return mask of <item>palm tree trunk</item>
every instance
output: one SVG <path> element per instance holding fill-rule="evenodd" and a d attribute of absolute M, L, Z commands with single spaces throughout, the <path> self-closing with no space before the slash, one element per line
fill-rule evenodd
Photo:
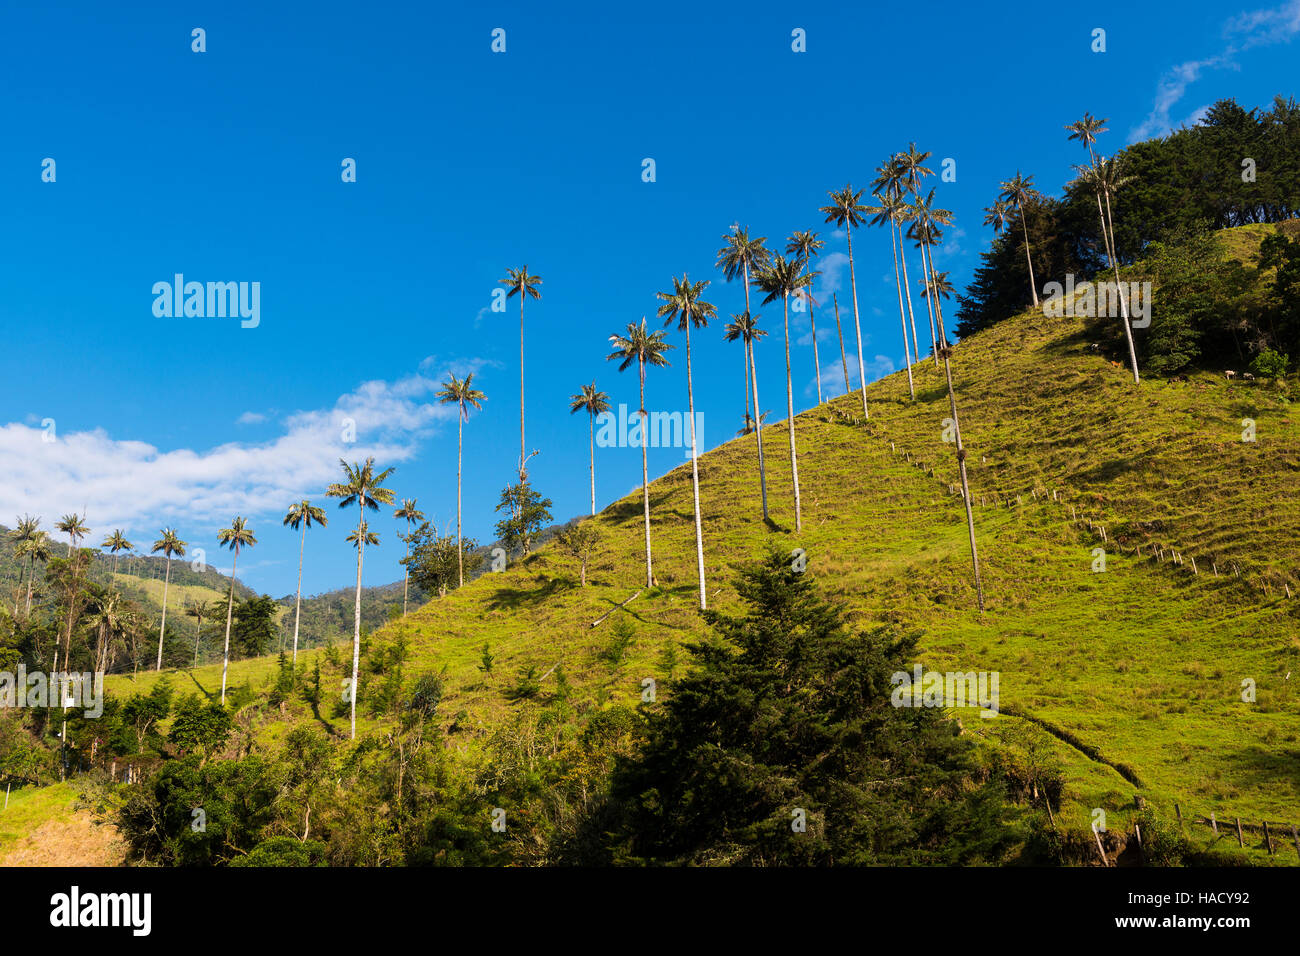
<path fill-rule="evenodd" d="M 354 636 L 350 701 L 351 739 L 355 739 L 355 721 L 356 701 L 358 694 L 361 615 L 360 605 L 361 601 L 363 555 L 365 540 L 364 526 L 365 496 L 359 498 L 361 516 L 358 527 L 357 556 L 357 571 L 354 613 Z"/>
<path fill-rule="evenodd" d="M 906 317 L 904 310 L 897 243 L 892 216 L 890 220 L 891 240 L 896 280 L 896 287 L 906 362 L 910 398 L 915 401 L 915 393 L 912 372 L 912 360 L 909 347 Z"/>
<path fill-rule="evenodd" d="M 923 272 L 922 281 L 926 289 L 925 296 L 932 340 L 932 353 L 936 368 L 938 368 L 940 340 L 936 331 L 936 327 L 933 294 L 929 287 L 931 271 L 927 254 L 927 244 L 922 241 L 918 243 L 921 251 Z"/>
<path fill-rule="evenodd" d="M 195 650 L 194 667 L 197 668 L 199 659 L 199 648 L 201 636 L 201 627 L 202 617 L 198 616 L 196 619 L 196 641 Z"/>
<path fill-rule="evenodd" d="M 237 561 L 239 551 L 238 544 L 235 545 L 232 566 L 232 572 L 230 580 L 228 600 L 228 611 L 224 644 L 222 679 L 221 703 L 224 704 L 226 692 L 229 657 L 230 636 L 233 616 L 233 595 L 236 577 Z"/>
<path fill-rule="evenodd" d="M 160 627 L 160 633 L 156 666 L 156 670 L 160 671 L 161 669 L 165 634 L 165 622 L 167 606 L 167 599 L 169 587 L 170 561 L 170 556 L 167 556 L 166 563 L 166 569 L 164 585 L 164 595 L 162 605 L 162 611 Z"/>
<path fill-rule="evenodd" d="M 968 527 L 968 533 L 979 608 L 983 613 L 984 601 L 973 519 L 973 514 L 965 460 L 966 456 L 961 436 L 950 365 L 950 349 L 945 345 L 942 350 L 944 354 L 944 363 L 950 402 L 950 410 L 953 421 L 957 448 L 957 456 Z"/>
<path fill-rule="evenodd" d="M 690 341 L 690 321 L 689 316 L 686 323 L 686 348 L 688 383 L 688 409 L 690 420 L 691 453 L 695 533 L 699 587 L 699 605 L 701 610 L 705 610 L 707 605 L 701 517 L 696 436 L 693 400 L 692 360 Z"/>
<path fill-rule="evenodd" d="M 292 662 L 295 668 L 298 649 L 301 601 L 301 590 L 303 563 L 305 548 L 305 534 L 307 527 L 307 515 L 301 515 L 302 527 L 300 546 L 300 554 L 295 611 L 295 620 Z"/>
<path fill-rule="evenodd" d="M 860 375 L 860 383 L 862 402 L 865 417 L 869 418 L 866 394 L 865 367 L 862 348 L 862 339 L 856 288 L 855 270 L 851 242 L 852 225 L 847 225 L 846 230 L 851 282 L 852 298 Z M 796 502 L 798 499 L 798 490 L 796 481 Z M 792 451 L 793 449 L 793 431 L 791 431 Z M 787 340 L 787 367 L 789 365 Z M 794 414 L 791 406 L 791 419 Z"/>
<path fill-rule="evenodd" d="M 1025 212 L 1023 204 L 1020 204 L 1020 209 L 1022 221 L 1022 228 L 1024 236 L 1026 254 L 1029 272 L 1029 276 L 1033 301 L 1033 307 L 1038 308 L 1039 304 L 1032 264 Z"/>
<path fill-rule="evenodd" d="M 409 591 L 409 563 L 403 563 L 406 570 L 404 579 L 403 617 L 407 614 Z M 411 520 L 408 516 L 407 521 L 407 535 L 405 539 L 405 556 L 409 560 L 410 552 L 409 547 L 410 543 L 411 527 Z"/>
<path fill-rule="evenodd" d="M 520 294 L 520 464 L 519 469 L 520 483 L 524 481 L 526 458 L 525 452 L 524 413 L 524 301 L 525 293 L 521 289 Z"/>
<path fill-rule="evenodd" d="M 27 597 L 26 602 L 25 617 L 30 619 L 30 612 L 33 588 L 34 566 L 35 556 L 33 555 L 31 559 L 31 566 L 28 577 Z"/>
<path fill-rule="evenodd" d="M 897 224 L 898 236 L 899 257 L 901 261 L 903 278 L 902 285 L 905 292 L 905 298 L 912 332 L 913 352 L 916 362 L 921 362 L 917 336 L 910 285 L 906 261 L 904 236 L 901 224 Z M 932 339 L 932 347 L 937 347 L 933 337 L 933 323 L 931 327 Z"/>
<path fill-rule="evenodd" d="M 750 376 L 749 353 L 749 345 L 748 340 L 742 334 L 742 346 L 743 350 L 742 357 L 744 366 L 745 382 L 745 427 L 749 428 L 754 420 L 751 416 L 750 409 L 751 383 Z"/>
<path fill-rule="evenodd" d="M 1116 244 L 1114 238 L 1113 215 L 1110 204 L 1109 191 L 1106 191 L 1106 205 L 1108 217 L 1110 221 L 1111 244 L 1116 253 L 1112 260 L 1127 342 L 1130 355 L 1131 367 L 1135 386 L 1140 384 L 1134 341 L 1127 306 L 1127 297 L 1121 282 L 1118 261 Z"/>
<path fill-rule="evenodd" d="M 753 395 L 755 415 L 754 420 L 754 427 L 758 452 L 760 479 L 760 484 L 764 522 L 769 519 L 766 489 L 764 453 L 761 430 L 762 426 L 762 414 L 758 406 L 758 395 L 756 379 L 756 366 L 752 341 L 748 339 L 745 343 L 751 373 L 749 377 Z"/>
<path fill-rule="evenodd" d="M 821 376 L 815 322 L 812 289 L 812 282 L 810 281 L 807 291 L 807 295 L 814 356 L 818 405 L 823 404 Z"/>
<path fill-rule="evenodd" d="M 458 420 L 458 457 L 457 480 L 457 537 L 458 559 L 458 587 L 463 587 L 464 582 L 463 575 L 462 520 L 462 472 L 463 450 L 463 427 L 465 416 L 465 409 L 462 403 Z"/>
<path fill-rule="evenodd" d="M 796 533 L 801 531 L 801 502 L 798 477 L 796 444 L 794 428 L 794 416 L 789 336 L 788 307 L 788 295 L 783 295 L 783 304 L 785 335 L 785 348 L 787 379 L 787 418 L 796 515 L 795 526 Z M 861 345 L 859 340 L 859 350 Z"/>
<path fill-rule="evenodd" d="M 838 312 L 837 294 L 833 294 L 833 302 L 837 328 L 837 333 L 839 342 L 845 386 L 845 395 L 851 391 L 847 366 L 847 362 L 841 323 Z"/>
<path fill-rule="evenodd" d="M 643 467 L 643 496 L 646 568 L 646 588 L 653 587 L 649 499 L 648 494 L 648 467 L 646 442 L 647 420 L 644 395 L 645 379 L 645 369 L 644 358 L 639 355 L 640 405 L 639 413 L 641 428 L 639 438 Z"/>
<path fill-rule="evenodd" d="M 595 498 L 594 463 L 594 419 L 595 415 L 593 411 L 589 408 L 589 428 L 590 472 L 591 514 L 594 517 L 596 513 Z"/>
<path fill-rule="evenodd" d="M 935 290 L 933 295 L 937 329 L 941 345 L 947 347 L 946 332 L 942 315 L 942 296 Z M 933 285 L 937 285 L 937 276 L 934 267 L 932 254 L 928 256 L 931 281 Z"/>

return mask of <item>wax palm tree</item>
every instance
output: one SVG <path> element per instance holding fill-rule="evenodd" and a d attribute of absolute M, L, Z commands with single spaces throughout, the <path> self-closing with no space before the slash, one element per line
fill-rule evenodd
<path fill-rule="evenodd" d="M 619 360 L 619 372 L 626 371 L 635 361 L 638 367 L 639 387 L 639 399 L 640 443 L 643 468 L 643 498 L 647 589 L 654 586 L 652 563 L 648 482 L 647 445 L 648 426 L 645 398 L 646 367 L 662 367 L 670 364 L 664 353 L 676 347 L 665 341 L 666 334 L 663 330 L 648 332 L 644 315 L 639 323 L 628 323 L 625 335 L 611 334 L 609 341 L 613 351 L 607 356 L 607 360 Z"/>
<path fill-rule="evenodd" d="M 369 531 L 367 523 L 363 520 L 358 528 L 349 532 L 345 539 L 349 543 L 353 545 L 354 549 L 359 549 L 363 537 L 365 546 L 376 546 L 380 543 L 378 534 Z"/>
<path fill-rule="evenodd" d="M 746 357 L 746 381 L 747 395 L 752 390 L 754 410 L 758 411 L 758 394 L 756 382 L 755 342 L 768 334 L 765 330 L 759 328 L 757 323 L 758 317 L 746 312 L 732 315 L 733 321 L 726 325 L 724 335 L 725 341 L 742 341 Z M 751 423 L 761 422 L 761 415 L 750 416 L 748 400 L 746 406 L 746 435 L 751 430 L 755 432 L 759 469 L 761 498 L 764 521 L 769 519 L 766 489 L 764 452 L 760 424 L 755 424 L 751 429 Z"/>
<path fill-rule="evenodd" d="M 1113 258 L 1113 245 L 1102 204 L 1102 187 L 1095 169 L 1098 164 L 1098 158 L 1093 148 L 1100 133 L 1107 131 L 1104 124 L 1107 120 L 1094 117 L 1086 111 L 1082 119 L 1064 127 L 1069 134 L 1069 141 L 1078 140 L 1089 153 L 1090 166 L 1086 167 L 1074 166 L 1080 174 L 1080 180 L 1083 185 L 1093 189 L 1098 209 L 1104 247 L 1108 258 Z"/>
<path fill-rule="evenodd" d="M 790 350 L 789 323 L 789 299 L 812 280 L 803 271 L 803 261 L 797 258 L 789 259 L 776 255 L 772 261 L 756 278 L 757 287 L 767 295 L 762 304 L 767 304 L 778 299 L 782 300 L 784 313 L 787 392 L 787 420 L 795 504 L 795 531 L 801 531 L 801 500 L 798 476 Z"/>
<path fill-rule="evenodd" d="M 570 397 L 570 410 L 572 415 L 584 410 L 589 414 L 590 476 L 591 510 L 592 517 L 596 515 L 594 468 L 594 421 L 597 416 L 608 411 L 610 407 L 607 394 L 596 389 L 594 381 L 589 385 L 583 385 L 580 392 Z"/>
<path fill-rule="evenodd" d="M 852 297 L 860 376 L 861 394 L 864 416 L 869 418 L 866 394 L 865 365 L 862 349 L 862 337 L 856 288 L 855 269 L 852 248 L 852 229 L 863 224 L 867 210 L 859 201 L 863 190 L 854 191 L 850 185 L 846 185 L 841 191 L 827 191 L 832 201 L 819 209 L 826 217 L 825 221 L 845 230 L 847 239 Z"/>
<path fill-rule="evenodd" d="M 1111 198 L 1119 189 L 1132 182 L 1133 177 L 1123 176 L 1123 160 L 1119 155 L 1107 160 L 1101 157 L 1095 165 L 1098 184 L 1105 200 L 1107 217 L 1109 221 L 1112 252 L 1112 262 L 1130 356 L 1131 366 L 1135 386 L 1140 384 L 1134 343 L 1127 306 L 1127 297 L 1120 279 L 1117 245 L 1115 240 Z"/>
<path fill-rule="evenodd" d="M 124 551 L 129 553 L 134 550 L 134 544 L 128 540 L 121 529 L 117 529 L 103 540 L 100 547 L 107 548 L 114 556 L 113 574 L 115 578 L 118 570 L 119 552 Z"/>
<path fill-rule="evenodd" d="M 984 599 L 978 553 L 973 520 L 973 512 L 966 465 L 966 452 L 962 440 L 951 370 L 952 347 L 945 343 L 940 346 L 939 353 L 944 363 L 956 448 L 956 453 L 968 526 L 968 535 L 979 608 L 982 613 L 984 609 Z M 942 295 L 941 291 L 936 297 L 936 301 Z"/>
<path fill-rule="evenodd" d="M 219 530 L 217 536 L 220 545 L 229 549 L 233 552 L 232 568 L 228 598 L 227 618 L 224 643 L 221 700 L 224 705 L 226 691 L 230 638 L 233 616 L 233 597 L 236 579 L 237 559 L 242 548 L 256 546 L 257 540 L 243 517 L 236 516 L 229 528 Z"/>
<path fill-rule="evenodd" d="M 26 514 L 16 519 L 15 528 L 8 534 L 13 544 L 13 552 L 15 559 L 19 561 L 19 573 L 18 589 L 15 596 L 14 615 L 18 616 L 23 589 L 23 570 L 20 562 L 30 555 L 34 543 L 38 535 L 42 533 L 39 528 L 40 518 Z M 30 581 L 34 573 L 34 565 L 35 561 L 34 556 L 30 562 L 30 570 L 28 590 L 30 591 Z"/>
<path fill-rule="evenodd" d="M 30 522 L 30 531 L 25 533 L 15 548 L 15 557 L 20 560 L 25 557 L 29 560 L 24 617 L 30 619 L 34 577 L 34 566 L 37 560 L 47 564 L 52 555 L 51 549 L 52 545 L 47 532 L 39 529 L 39 517 L 34 519 L 24 515 L 24 522 Z"/>
<path fill-rule="evenodd" d="M 525 478 L 527 458 L 525 451 L 524 426 L 524 377 L 523 373 L 524 363 L 524 302 L 526 298 L 540 299 L 540 294 L 536 287 L 543 282 L 539 276 L 529 274 L 527 264 L 521 269 L 507 269 L 507 278 L 498 281 L 508 287 L 507 298 L 519 295 L 520 299 L 520 453 L 519 475 L 521 484 Z"/>
<path fill-rule="evenodd" d="M 983 224 L 992 227 L 996 235 L 1001 233 L 1008 225 L 1010 217 L 1011 207 L 1006 200 L 1000 198 L 995 200 L 993 204 L 983 210 L 985 214 Z"/>
<path fill-rule="evenodd" d="M 196 637 L 194 663 L 193 667 L 197 668 L 199 661 L 199 651 L 203 618 L 209 618 L 217 612 L 219 606 L 214 603 L 197 600 L 191 603 L 186 610 L 186 615 L 196 619 Z"/>
<path fill-rule="evenodd" d="M 324 509 L 312 505 L 308 498 L 291 504 L 281 524 L 295 530 L 300 530 L 300 553 L 295 606 L 295 620 L 293 644 L 293 663 L 295 667 L 299 640 L 302 574 L 305 549 L 305 534 L 312 525 L 326 526 L 328 522 Z"/>
<path fill-rule="evenodd" d="M 757 424 L 754 419 L 747 416 L 745 420 L 742 428 L 737 430 L 736 435 L 741 438 L 754 432 L 765 425 L 769 412 L 765 411 L 760 413 Z"/>
<path fill-rule="evenodd" d="M 924 271 L 922 285 L 933 280 L 936 274 L 933 250 L 942 238 L 941 226 L 952 225 L 952 213 L 948 210 L 933 206 L 935 192 L 932 188 L 924 198 L 917 197 L 912 204 L 912 224 L 908 232 L 908 237 L 913 238 L 922 251 Z M 938 346 L 947 344 L 946 333 L 939 304 L 934 301 L 931 306 L 936 328 Z"/>
<path fill-rule="evenodd" d="M 56 529 L 68 535 L 69 539 L 67 555 L 71 557 L 73 550 L 79 546 L 80 541 L 90 534 L 90 530 L 86 525 L 82 516 L 74 514 L 65 514 L 55 525 Z"/>
<path fill-rule="evenodd" d="M 394 511 L 394 519 L 406 521 L 407 531 L 404 536 L 400 536 L 406 545 L 406 558 L 409 559 L 412 524 L 425 521 L 426 517 L 417 507 L 417 498 L 401 499 L 400 507 Z M 403 616 L 407 614 L 409 587 L 409 564 L 403 561 L 406 571 L 404 585 Z"/>
<path fill-rule="evenodd" d="M 845 394 L 848 394 L 851 390 L 842 330 L 838 309 L 837 294 L 833 293 L 833 304 L 840 350 L 845 387 Z"/>
<path fill-rule="evenodd" d="M 913 356 L 916 362 L 921 361 L 906 259 L 906 247 L 903 241 L 903 225 L 910 220 L 907 198 L 909 191 L 909 169 L 904 157 L 910 154 L 894 154 L 876 170 L 877 176 L 872 185 L 872 193 L 882 198 L 892 197 L 896 204 L 891 231 L 891 242 L 896 242 L 896 283 L 905 298 L 912 336 Z M 918 177 L 921 171 L 929 172 L 918 161 Z M 901 281 L 897 277 L 900 263 L 901 267 Z M 920 156 L 929 154 L 915 154 Z"/>
<path fill-rule="evenodd" d="M 750 237 L 748 228 L 733 224 L 730 232 L 722 237 L 724 245 L 718 250 L 715 267 L 721 269 L 728 283 L 739 277 L 744 281 L 746 312 L 750 311 L 749 289 L 751 275 L 766 265 L 770 257 L 770 252 L 764 245 L 766 237 Z M 749 365 L 746 361 L 746 415 L 749 415 Z"/>
<path fill-rule="evenodd" d="M 868 207 L 872 216 L 870 224 L 880 226 L 887 226 L 890 232 L 899 312 L 904 346 L 910 397 L 915 400 L 915 392 L 912 371 L 912 358 L 908 340 L 907 321 L 903 301 L 901 272 L 899 267 L 898 246 L 896 231 L 900 216 L 905 205 L 888 183 L 883 183 L 878 191 L 873 190 L 879 201 L 878 205 Z"/>
<path fill-rule="evenodd" d="M 170 573 L 170 562 L 173 557 L 185 557 L 187 542 L 180 539 L 175 529 L 168 527 L 160 531 L 161 536 L 152 546 L 151 553 L 163 552 L 166 560 L 166 569 L 164 583 L 164 591 L 156 667 L 156 671 L 161 669 L 165 632 L 165 625 Z"/>
<path fill-rule="evenodd" d="M 819 239 L 816 233 L 806 230 L 794 232 L 789 238 L 785 250 L 786 254 L 803 260 L 805 264 L 805 274 L 808 279 L 808 286 L 801 292 L 808 306 L 814 355 L 818 406 L 823 402 L 817 339 L 814 314 L 815 300 L 813 293 L 813 281 L 821 272 L 812 270 L 811 261 L 825 245 L 824 241 Z"/>
<path fill-rule="evenodd" d="M 127 625 L 125 600 L 121 593 L 113 588 L 105 588 L 97 594 L 92 612 L 86 623 L 97 633 L 97 645 L 95 653 L 95 671 L 100 672 L 106 671 L 108 658 L 113 642 L 122 635 Z"/>
<path fill-rule="evenodd" d="M 916 203 L 920 201 L 922 179 L 934 174 L 925 164 L 932 152 L 919 150 L 914 143 L 909 143 L 908 148 L 896 154 L 891 161 L 898 196 L 906 202 L 901 214 L 899 229 L 900 257 L 903 269 L 903 286 L 909 311 L 912 305 L 911 293 L 906 258 L 903 224 L 915 222 L 917 215 Z M 936 369 L 938 365 L 937 349 L 939 342 L 934 325 L 934 316 L 930 314 L 932 348 Z M 927 250 L 922 247 L 922 270 L 924 276 L 930 272 L 926 255 Z M 912 198 L 911 203 L 906 199 L 909 194 Z M 919 361 L 919 344 L 916 354 Z M 914 341 L 916 337 L 913 325 Z"/>
<path fill-rule="evenodd" d="M 690 327 L 702 328 L 707 326 L 709 320 L 716 317 L 716 307 L 700 298 L 710 282 L 706 280 L 691 283 L 684 273 L 680 279 L 673 277 L 673 289 L 668 292 L 658 292 L 657 297 L 664 303 L 658 310 L 658 317 L 666 317 L 665 326 L 677 320 L 678 330 L 686 333 L 686 355 L 688 390 L 688 412 L 690 421 L 691 461 L 700 610 L 705 610 L 707 605 L 698 472 L 697 449 L 693 397 L 692 363 L 690 337 Z"/>
<path fill-rule="evenodd" d="M 458 576 L 458 586 L 463 587 L 462 512 L 463 426 L 468 419 L 468 411 L 470 407 L 481 410 L 486 394 L 472 386 L 473 373 L 469 373 L 464 380 L 460 380 L 453 373 L 437 394 L 441 404 L 458 404 L 457 522 Z M 525 471 L 521 469 L 520 478 L 522 484 Z"/>
<path fill-rule="evenodd" d="M 1019 212 L 1022 224 L 1033 304 L 1036 309 L 1039 305 L 1033 269 L 1026 218 L 1026 208 L 1037 196 L 1032 184 L 1033 176 L 1024 176 L 1017 170 L 1015 177 L 1000 184 L 1000 198 L 1007 202 Z"/>
<path fill-rule="evenodd" d="M 371 456 L 362 464 L 349 464 L 340 458 L 340 462 L 345 474 L 345 481 L 329 485 L 326 496 L 342 499 L 338 507 L 345 508 L 357 503 L 360 514 L 355 542 L 357 546 L 357 572 L 354 614 L 354 634 L 351 694 L 351 737 L 355 740 L 355 716 L 358 687 L 361 617 L 361 586 L 365 544 L 370 543 L 365 531 L 365 509 L 378 510 L 379 505 L 391 505 L 394 500 L 394 493 L 382 485 L 393 473 L 393 467 L 376 473 L 374 460 Z"/>

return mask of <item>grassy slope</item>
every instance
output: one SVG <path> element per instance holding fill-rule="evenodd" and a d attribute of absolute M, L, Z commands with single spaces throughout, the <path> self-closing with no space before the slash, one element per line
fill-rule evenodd
<path fill-rule="evenodd" d="M 1000 671 L 1002 706 L 1053 724 L 1138 774 L 1144 797 L 1168 813 L 1178 801 L 1186 814 L 1300 823 L 1297 606 L 1280 592 L 1287 583 L 1300 602 L 1295 574 L 1300 564 L 1300 428 L 1273 389 L 1199 374 L 1184 382 L 1147 381 L 1135 392 L 1126 372 L 1090 349 L 1086 321 L 1025 314 L 959 344 L 953 362 L 988 601 L 983 616 L 976 610 L 952 445 L 941 442 L 942 420 L 950 414 L 941 372 L 931 362 L 915 365 L 917 401 L 909 402 L 904 372 L 868 387 L 871 420 L 862 424 L 860 398 L 847 395 L 796 417 L 804 532 L 794 535 L 787 437 L 782 423 L 765 429 L 774 531 L 761 522 L 753 437 L 736 439 L 700 458 L 710 603 L 723 609 L 737 606 L 729 565 L 755 557 L 767 544 L 808 550 L 809 568 L 826 594 L 845 602 L 859 628 L 887 621 L 922 632 L 922 664 L 947 669 Z M 617 501 L 594 519 L 605 535 L 587 590 L 576 587 L 576 564 L 548 547 L 499 574 L 490 574 L 379 632 L 379 641 L 402 635 L 411 642 L 416 668 L 447 668 L 446 716 L 466 712 L 451 743 L 470 760 L 516 707 L 502 695 L 523 665 L 544 673 L 561 660 L 581 703 L 636 699 L 643 676 L 663 677 L 662 647 L 700 632 L 695 593 L 689 464 L 654 482 L 651 492 L 657 587 L 626 610 L 638 627 L 636 644 L 619 666 L 600 659 L 611 629 L 588 624 L 644 583 L 639 494 Z M 1114 769 L 1057 740 L 1052 747 L 1069 771 L 1066 819 L 1081 826 L 1094 806 L 1127 820 L 1137 788 Z M 232 664 L 232 683 L 269 681 L 274 663 L 266 659 Z M 1005 714 L 995 720 L 963 719 L 967 730 L 993 741 L 1018 720 Z M 1088 521 L 1106 527 L 1107 572 L 1092 573 L 1092 549 L 1104 545 Z M 485 640 L 497 658 L 486 682 L 476 666 Z M 1183 565 L 1150 559 L 1152 545 L 1183 553 Z M 1241 442 L 1241 418 L 1257 420 L 1258 442 Z M 209 690 L 220 684 L 218 664 L 194 675 Z M 1257 682 L 1256 703 L 1240 699 L 1245 678 Z"/>

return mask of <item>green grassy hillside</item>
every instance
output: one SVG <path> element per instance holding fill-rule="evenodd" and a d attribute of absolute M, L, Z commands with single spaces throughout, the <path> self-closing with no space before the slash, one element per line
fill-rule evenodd
<path fill-rule="evenodd" d="M 1082 829 L 1092 808 L 1104 808 L 1116 829 L 1136 814 L 1137 795 L 1171 817 L 1176 802 L 1185 816 L 1300 824 L 1300 626 L 1300 429 L 1284 389 L 1202 373 L 1177 381 L 1148 380 L 1135 390 L 1127 371 L 1091 347 L 1097 332 L 1088 319 L 1050 319 L 1027 312 L 956 345 L 953 366 L 988 606 L 982 614 L 976 604 L 953 446 L 942 441 L 943 421 L 950 413 L 941 370 L 931 360 L 915 365 L 916 401 L 902 371 L 868 387 L 869 420 L 854 393 L 796 416 L 804 530 L 795 534 L 788 445 L 783 422 L 764 429 L 772 526 L 762 522 L 754 437 L 736 438 L 699 459 L 710 606 L 735 607 L 732 565 L 758 556 L 769 545 L 808 552 L 808 569 L 824 593 L 847 604 L 857 627 L 889 622 L 921 633 L 922 664 L 944 670 L 999 671 L 1003 714 L 991 720 L 963 713 L 963 727 L 993 747 L 1021 747 L 1027 721 L 1067 772 L 1060 816 Z M 444 716 L 456 754 L 476 764 L 489 737 L 526 707 L 506 694 L 528 668 L 549 690 L 558 666 L 574 691 L 577 719 L 612 700 L 635 701 L 646 677 L 667 677 L 673 648 L 703 631 L 696 605 L 690 464 L 655 481 L 650 489 L 657 585 L 594 628 L 593 622 L 644 586 L 640 495 L 629 495 L 592 519 L 604 536 L 583 589 L 575 562 L 550 546 L 378 630 L 369 646 L 406 641 L 412 654 L 406 673 L 445 669 Z M 301 703 L 253 718 L 267 738 L 281 735 L 289 719 L 323 720 L 345 734 L 347 720 L 309 714 Z M 272 660 L 233 663 L 232 684 L 264 685 L 275 677 Z M 632 644 L 617 664 L 607 654 L 619 615 L 634 624 Z M 197 670 L 181 689 L 219 687 L 218 665 Z M 113 693 L 148 687 L 154 676 L 110 681 Z M 478 668 L 485 642 L 496 660 L 488 676 Z M 1255 420 L 1256 441 L 1242 442 L 1243 418 Z M 1096 547 L 1106 550 L 1105 572 L 1093 571 Z M 1243 701 L 1243 682 L 1253 682 L 1255 701 Z"/>

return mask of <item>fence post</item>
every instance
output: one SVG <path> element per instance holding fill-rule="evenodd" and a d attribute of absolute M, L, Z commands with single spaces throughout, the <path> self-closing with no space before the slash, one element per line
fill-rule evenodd
<path fill-rule="evenodd" d="M 1244 848 L 1244 841 L 1241 823 L 1239 816 L 1236 819 L 1236 827 L 1239 843 L 1239 847 Z"/>
<path fill-rule="evenodd" d="M 1175 802 L 1175 808 L 1178 824 L 1180 831 L 1184 830 L 1183 829 L 1183 821 L 1180 806 Z"/>
<path fill-rule="evenodd" d="M 1218 836 L 1217 823 L 1215 816 L 1215 812 L 1211 811 L 1210 819 L 1211 825 L 1216 836 Z"/>
<path fill-rule="evenodd" d="M 1267 850 L 1270 856 L 1274 853 L 1271 835 L 1267 821 L 1266 819 L 1263 823 L 1266 845 Z"/>

